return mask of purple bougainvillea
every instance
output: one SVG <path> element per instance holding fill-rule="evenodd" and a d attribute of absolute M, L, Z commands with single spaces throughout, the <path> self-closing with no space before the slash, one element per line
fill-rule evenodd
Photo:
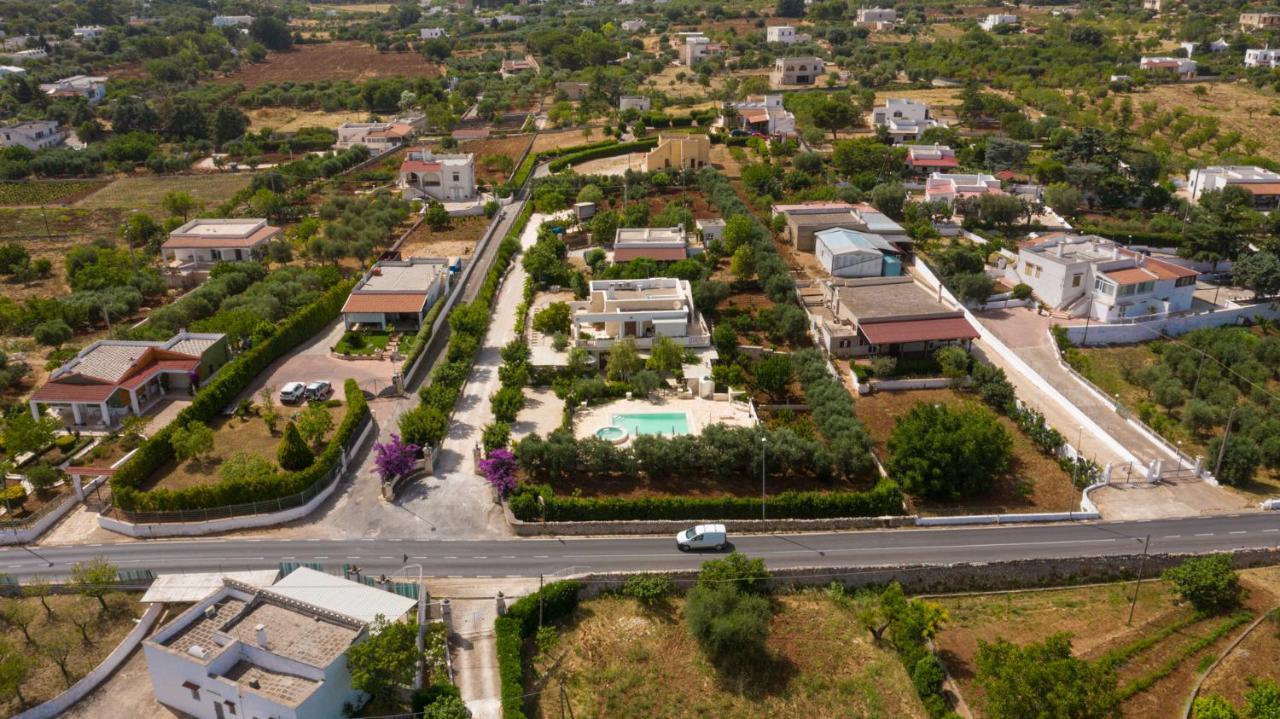
<path fill-rule="evenodd" d="M 517 462 L 512 452 L 506 449 L 494 449 L 488 453 L 487 457 L 479 462 L 480 471 L 501 497 L 505 497 L 513 491 L 517 484 Z"/>
<path fill-rule="evenodd" d="M 382 481 L 387 482 L 405 476 L 413 470 L 416 463 L 416 453 L 421 449 L 418 445 L 404 443 L 399 435 L 392 433 L 390 442 L 384 443 L 375 443 L 374 448 L 376 454 L 375 463 Z"/>

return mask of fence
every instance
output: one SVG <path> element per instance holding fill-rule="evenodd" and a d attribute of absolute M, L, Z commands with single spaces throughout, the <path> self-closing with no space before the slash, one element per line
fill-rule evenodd
<path fill-rule="evenodd" d="M 1064 326 L 1072 343 L 1085 346 L 1116 344 L 1130 344 L 1158 339 L 1164 335 L 1177 336 L 1196 329 L 1242 323 L 1260 318 L 1280 319 L 1280 308 L 1269 303 L 1260 303 L 1241 307 L 1191 314 L 1168 316 L 1136 317 L 1112 323 Z"/>
<path fill-rule="evenodd" d="M 299 493 L 275 499 L 203 509 L 145 512 L 122 510 L 114 506 L 100 516 L 99 523 L 111 530 L 122 524 L 154 524 L 204 522 L 248 516 L 276 513 L 305 506 L 332 489 L 347 470 L 351 458 L 363 443 L 373 424 L 372 414 L 366 414 L 352 435 L 353 439 L 344 450 L 340 458 L 323 478 Z M 108 526 L 102 520 L 115 520 Z"/>

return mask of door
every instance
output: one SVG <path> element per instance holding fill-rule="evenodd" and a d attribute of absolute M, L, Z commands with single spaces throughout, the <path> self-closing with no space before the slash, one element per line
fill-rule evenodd
<path fill-rule="evenodd" d="M 224 709 L 222 703 L 219 701 L 214 701 L 213 706 L 216 719 L 225 719 Z"/>

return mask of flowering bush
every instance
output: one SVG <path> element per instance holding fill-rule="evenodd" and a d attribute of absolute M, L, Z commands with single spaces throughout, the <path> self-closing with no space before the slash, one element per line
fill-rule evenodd
<path fill-rule="evenodd" d="M 494 449 L 487 454 L 486 458 L 480 461 L 479 466 L 481 473 L 501 497 L 505 497 L 515 489 L 517 482 L 517 464 L 514 454 L 506 449 Z"/>
<path fill-rule="evenodd" d="M 416 454 L 420 448 L 417 444 L 402 442 L 400 435 L 392 433 L 390 442 L 384 443 L 375 443 L 374 450 L 376 454 L 375 463 L 382 482 L 387 482 L 406 475 L 413 470 L 416 460 Z"/>

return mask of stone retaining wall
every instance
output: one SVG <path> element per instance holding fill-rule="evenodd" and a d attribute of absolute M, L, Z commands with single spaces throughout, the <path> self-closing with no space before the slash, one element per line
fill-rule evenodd
<path fill-rule="evenodd" d="M 516 518 L 505 504 L 503 510 L 507 522 L 517 536 L 661 535 L 670 534 L 673 538 L 676 533 L 696 524 L 696 520 L 641 520 L 550 522 L 526 522 Z M 913 515 L 900 516 L 830 518 L 820 519 L 714 520 L 725 525 L 729 532 L 746 533 L 824 531 L 860 529 L 882 529 L 914 526 L 917 518 Z"/>

